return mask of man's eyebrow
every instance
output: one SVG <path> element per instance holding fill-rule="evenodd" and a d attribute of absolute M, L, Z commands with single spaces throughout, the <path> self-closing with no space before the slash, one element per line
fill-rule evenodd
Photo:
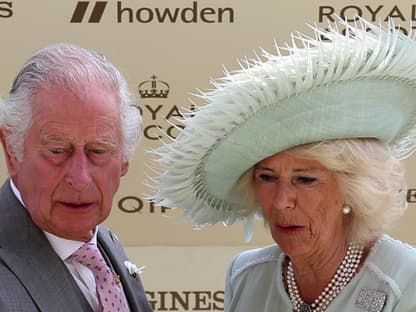
<path fill-rule="evenodd" d="M 41 143 L 44 144 L 53 142 L 62 143 L 69 143 L 68 140 L 64 139 L 62 136 L 55 134 L 43 134 L 45 135 L 41 135 Z"/>
<path fill-rule="evenodd" d="M 90 141 L 88 141 L 85 146 L 98 145 L 106 147 L 109 147 L 113 149 L 115 149 L 117 148 L 119 144 L 118 140 L 114 140 L 105 138 L 97 138 L 97 139 Z"/>

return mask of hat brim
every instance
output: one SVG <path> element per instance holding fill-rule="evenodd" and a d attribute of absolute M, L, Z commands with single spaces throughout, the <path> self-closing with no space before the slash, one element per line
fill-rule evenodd
<path fill-rule="evenodd" d="M 329 86 L 325 85 L 281 101 L 278 108 L 271 106 L 258 112 L 248 120 L 234 129 L 214 147 L 210 149 L 202 168 L 207 192 L 219 200 L 228 200 L 231 190 L 241 175 L 258 162 L 270 156 L 298 145 L 326 140 L 349 138 L 375 138 L 388 145 L 405 134 L 400 132 L 413 126 L 416 110 L 416 89 L 405 82 L 392 79 L 381 80 L 356 80 L 344 82 Z"/>
<path fill-rule="evenodd" d="M 267 62 L 255 61 L 252 65 L 226 77 L 215 85 L 216 89 L 200 95 L 208 102 L 193 116 L 184 120 L 185 128 L 173 142 L 154 151 L 162 168 L 153 188 L 157 193 L 151 198 L 165 206 L 182 208 L 195 225 L 202 226 L 219 222 L 231 224 L 237 220 L 245 219 L 244 208 L 233 202 L 230 192 L 241 175 L 256 163 L 272 155 L 298 145 L 326 140 L 349 138 L 375 138 L 390 148 L 394 157 L 405 158 L 416 150 L 416 41 L 410 36 L 405 36 L 392 23 L 387 30 L 361 20 L 361 24 L 352 26 L 345 22 L 346 34 L 339 33 L 336 27 L 328 31 L 315 29 L 317 39 L 301 38 L 304 48 L 290 47 L 288 56 L 266 54 Z M 322 42 L 321 36 L 326 36 L 331 42 Z"/>

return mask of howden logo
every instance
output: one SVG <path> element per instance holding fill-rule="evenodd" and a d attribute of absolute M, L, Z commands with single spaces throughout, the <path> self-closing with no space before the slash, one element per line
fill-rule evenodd
<path fill-rule="evenodd" d="M 128 1 L 119 1 L 115 2 L 105 1 L 78 1 L 72 14 L 70 23 L 81 23 L 86 21 L 89 23 L 100 23 L 102 19 L 105 10 L 111 10 L 114 18 L 116 23 L 140 23 L 142 24 L 157 23 L 161 24 L 166 23 L 182 23 L 186 24 L 203 23 L 213 24 L 214 23 L 234 23 L 235 17 L 234 8 L 228 7 L 213 7 L 203 6 L 197 1 L 190 1 L 188 5 L 183 7 L 132 7 L 127 4 Z M 109 2 L 111 6 L 111 9 L 107 5 Z"/>
<path fill-rule="evenodd" d="M 107 4 L 107 2 L 105 1 L 96 1 L 93 6 L 91 13 L 88 20 L 88 23 L 98 23 L 100 22 Z M 72 15 L 71 21 L 69 22 L 74 23 L 81 23 L 83 20 L 86 14 L 89 5 L 89 1 L 79 1 L 76 6 Z"/>

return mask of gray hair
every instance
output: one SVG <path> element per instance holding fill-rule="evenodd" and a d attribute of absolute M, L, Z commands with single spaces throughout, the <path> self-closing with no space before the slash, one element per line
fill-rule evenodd
<path fill-rule="evenodd" d="M 37 52 L 25 63 L 13 82 L 8 99 L 0 104 L 0 126 L 7 131 L 7 145 L 18 160 L 22 161 L 25 136 L 32 123 L 32 98 L 41 89 L 47 87 L 63 87 L 69 90 L 81 91 L 84 87 L 85 81 L 93 82 L 114 93 L 119 102 L 119 107 L 122 130 L 122 153 L 124 161 L 131 159 L 141 135 L 141 126 L 142 120 L 138 109 L 131 105 L 131 96 L 126 82 L 120 71 L 101 54 L 69 44 L 62 43 L 47 47 Z"/>
<path fill-rule="evenodd" d="M 337 180 L 345 197 L 345 203 L 353 209 L 349 217 L 347 233 L 350 241 L 365 245 L 375 239 L 389 228 L 407 209 L 406 193 L 407 189 L 403 166 L 400 160 L 393 157 L 388 147 L 384 146 L 377 139 L 340 139 L 302 145 L 288 150 L 290 154 L 297 157 L 319 161 L 322 165 L 336 174 Z M 242 175 L 233 189 L 234 201 L 239 198 L 239 203 L 244 206 L 247 214 L 256 210 L 261 210 L 257 200 L 254 188 L 253 174 L 254 170 L 252 168 Z"/>

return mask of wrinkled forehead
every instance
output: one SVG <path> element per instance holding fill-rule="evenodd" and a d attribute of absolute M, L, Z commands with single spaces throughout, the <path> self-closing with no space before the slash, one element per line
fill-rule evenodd
<path fill-rule="evenodd" d="M 264 170 L 272 172 L 276 174 L 288 173 L 293 174 L 310 174 L 325 178 L 337 179 L 337 172 L 330 169 L 325 166 L 319 161 L 306 156 L 304 156 L 295 149 L 289 149 L 282 152 L 280 152 L 266 158 L 259 162 L 254 166 L 254 170 Z M 298 149 L 303 152 L 304 148 L 303 148 Z"/>
<path fill-rule="evenodd" d="M 110 97 L 112 97 L 120 105 L 120 98 L 119 89 L 113 84 L 108 81 L 101 81 L 94 78 L 89 79 L 83 78 L 78 79 L 74 76 L 73 79 L 66 77 L 62 79 L 46 80 L 41 82 L 33 88 L 33 98 L 32 102 L 35 103 L 37 98 L 46 96 L 52 98 L 60 94 L 68 94 L 75 98 L 80 102 L 86 101 L 91 94 L 96 92 L 105 93 Z"/>
<path fill-rule="evenodd" d="M 95 82 L 90 82 L 86 81 L 73 86 L 66 86 L 50 84 L 43 85 L 36 89 L 32 95 L 32 109 L 33 115 L 37 114 L 61 112 L 76 113 L 96 115 L 110 114 L 115 118 L 120 116 L 120 100 L 119 95 L 114 89 L 103 86 Z"/>
<path fill-rule="evenodd" d="M 112 140 L 120 140 L 121 134 L 121 122 L 119 102 L 113 92 L 91 85 L 85 87 L 85 94 L 75 93 L 71 90 L 59 88 L 57 89 L 46 89 L 39 92 L 34 97 L 32 112 L 32 129 L 43 135 L 54 136 L 54 135 L 75 140 L 86 140 L 87 138 L 102 137 L 112 138 Z"/>
<path fill-rule="evenodd" d="M 121 142 L 121 135 L 119 126 L 115 122 L 114 120 L 96 118 L 92 123 L 83 123 L 72 121 L 51 121 L 41 125 L 35 125 L 35 130 L 39 136 L 40 142 L 65 142 L 82 145 L 92 142 L 108 143 L 112 145 L 119 145 Z"/>

